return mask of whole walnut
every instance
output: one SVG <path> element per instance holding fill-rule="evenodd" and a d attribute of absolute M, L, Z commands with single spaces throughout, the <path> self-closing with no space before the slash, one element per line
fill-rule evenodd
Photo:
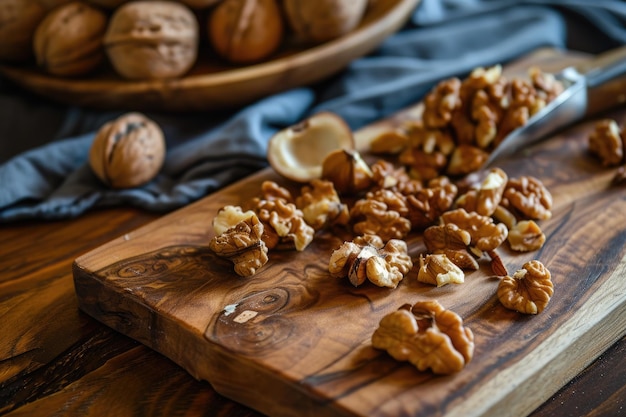
<path fill-rule="evenodd" d="M 100 10 L 80 1 L 75 1 L 58 7 L 48 13 L 38 26 L 33 39 L 33 45 L 37 63 L 43 69 L 51 74 L 62 76 L 73 76 L 85 74 L 95 69 L 103 62 L 105 57 L 102 42 L 108 21 L 107 16 Z"/>
<path fill-rule="evenodd" d="M 280 45 L 283 39 L 284 26 L 280 9 L 276 0 L 224 0 L 214 9 L 209 18 L 208 25 L 208 36 L 215 50 L 220 56 L 233 63 L 248 63 L 262 60 L 274 52 Z"/>
<path fill-rule="evenodd" d="M 111 63 L 118 74 L 127 79 L 162 79 L 175 78 L 186 74 L 196 62 L 198 53 L 198 21 L 192 11 L 183 4 L 172 1 L 133 1 L 123 5 L 115 10 L 105 35 L 104 42 L 107 54 Z"/>
<path fill-rule="evenodd" d="M 32 57 L 32 42 L 35 31 L 40 22 L 45 17 L 46 9 L 36 0 L 0 0 L 0 61 L 24 61 Z"/>
<path fill-rule="evenodd" d="M 284 0 L 283 5 L 287 21 L 293 31 L 300 42 L 314 44 L 325 42 L 342 36 L 356 28 L 360 22 L 367 8 L 368 0 L 316 0 L 312 1 L 294 0 Z"/>
<path fill-rule="evenodd" d="M 160 170 L 164 161 L 166 149 L 163 132 L 157 124 L 140 113 L 128 113 L 115 120 L 107 123 L 100 128 L 90 149 L 89 160 L 92 170 L 104 183 L 112 188 L 130 188 L 142 185 L 151 180 Z"/>

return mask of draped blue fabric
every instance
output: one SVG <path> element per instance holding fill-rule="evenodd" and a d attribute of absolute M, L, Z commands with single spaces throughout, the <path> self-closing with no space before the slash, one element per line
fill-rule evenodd
<path fill-rule="evenodd" d="M 101 184 L 88 167 L 88 152 L 97 131 L 102 124 L 121 115 L 120 111 L 98 111 L 53 103 L 26 92 L 0 77 L 0 223 L 33 218 L 46 219 L 72 218 L 96 207 L 130 205 L 157 212 L 167 212 L 194 201 L 232 182 L 267 166 L 265 155 L 268 140 L 275 132 L 319 111 L 328 110 L 339 114 L 355 129 L 388 115 L 418 101 L 439 80 L 453 76 L 463 77 L 475 67 L 507 62 L 541 47 L 565 48 L 591 53 L 598 53 L 626 43 L 626 3 L 614 0 L 422 0 L 405 27 L 389 38 L 372 53 L 354 61 L 343 71 L 327 80 L 271 96 L 236 111 L 181 114 L 145 113 L 164 129 L 168 149 L 165 164 L 160 174 L 145 186 L 124 190 L 111 190 Z"/>

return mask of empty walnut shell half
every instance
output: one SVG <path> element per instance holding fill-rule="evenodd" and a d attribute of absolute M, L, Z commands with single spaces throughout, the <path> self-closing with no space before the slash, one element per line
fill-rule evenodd
<path fill-rule="evenodd" d="M 166 150 L 163 132 L 157 124 L 140 113 L 128 113 L 111 122 L 105 124 L 98 132 L 91 147 L 89 157 L 90 166 L 97 177 L 112 188 L 131 188 L 145 184 L 157 175 L 163 164 Z"/>
<path fill-rule="evenodd" d="M 322 112 L 314 115 L 297 124 L 280 131 L 271 137 L 268 146 L 267 157 L 270 164 L 276 172 L 288 179 L 298 182 L 305 183 L 321 177 L 324 160 L 332 152 L 339 149 L 354 149 L 354 137 L 351 129 L 341 117 L 331 112 Z"/>

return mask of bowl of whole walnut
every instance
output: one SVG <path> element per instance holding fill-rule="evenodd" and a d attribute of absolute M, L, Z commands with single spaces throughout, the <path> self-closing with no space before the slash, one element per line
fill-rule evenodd
<path fill-rule="evenodd" d="M 268 95 L 321 80 L 338 72 L 355 59 L 372 51 L 387 37 L 402 27 L 421 0 L 317 0 L 313 2 L 297 0 L 30 0 L 0 0 L 0 73 L 27 89 L 57 101 L 97 108 L 186 111 L 232 108 L 250 103 Z"/>

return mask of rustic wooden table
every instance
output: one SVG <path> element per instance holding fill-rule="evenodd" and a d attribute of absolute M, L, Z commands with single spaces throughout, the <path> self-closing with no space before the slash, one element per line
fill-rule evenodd
<path fill-rule="evenodd" d="M 132 415 L 194 416 L 198 415 L 254 417 L 260 414 L 216 394 L 208 383 L 199 382 L 163 356 L 99 323 L 79 310 L 74 290 L 71 266 L 76 257 L 153 220 L 158 216 L 127 208 L 90 212 L 79 219 L 54 222 L 30 222 L 0 226 L 0 414 L 12 416 L 36 416 L 67 415 L 71 416 Z M 592 416 L 623 415 L 626 410 L 626 338 L 622 338 L 579 375 L 533 413 L 534 417 L 551 416 Z"/>

